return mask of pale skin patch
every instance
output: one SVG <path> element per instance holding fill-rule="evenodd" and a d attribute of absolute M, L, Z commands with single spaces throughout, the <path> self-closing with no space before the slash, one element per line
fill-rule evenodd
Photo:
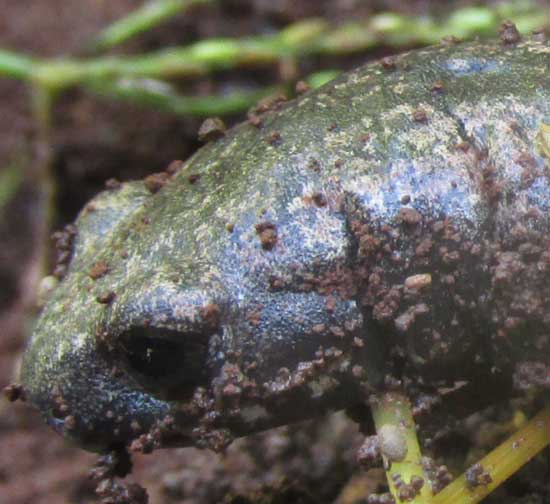
<path fill-rule="evenodd" d="M 541 155 L 550 160 L 550 124 L 540 123 L 539 130 L 536 137 L 537 147 L 538 150 Z"/>
<path fill-rule="evenodd" d="M 314 251 L 322 247 L 331 251 L 324 251 L 325 259 L 334 259 L 340 257 L 345 257 L 345 242 L 343 238 L 345 236 L 341 221 L 339 220 L 323 209 L 317 209 L 318 214 L 315 222 L 315 226 L 301 226 L 303 237 L 303 242 L 304 248 Z"/>
<path fill-rule="evenodd" d="M 550 158 L 550 127 L 541 121 L 538 133 L 530 125 L 543 119 L 544 113 L 537 104 L 527 105 L 518 102 L 511 97 L 507 97 L 496 103 L 484 100 L 478 103 L 474 113 L 465 105 L 458 106 L 453 113 L 462 119 L 466 134 L 488 149 L 489 159 L 497 165 L 503 178 L 506 173 L 509 181 L 517 177 L 518 165 L 509 161 L 518 159 L 524 153 L 529 152 Z M 517 117 L 524 118 L 525 123 L 519 125 L 523 133 L 517 134 L 511 126 Z M 486 146 L 486 137 L 491 139 Z"/>
<path fill-rule="evenodd" d="M 536 44 L 538 45 L 532 44 L 534 45 L 528 45 L 527 48 L 528 51 L 535 54 L 550 54 L 550 47 L 546 45 L 542 44 Z"/>
<path fill-rule="evenodd" d="M 457 125 L 453 118 L 443 112 L 435 110 L 430 104 L 421 103 L 418 107 L 414 107 L 404 104 L 395 107 L 386 113 L 381 115 L 380 119 L 384 127 L 384 132 L 387 142 L 391 142 L 396 139 L 395 131 L 399 131 L 399 142 L 409 146 L 413 146 L 418 153 L 431 152 L 439 145 L 444 145 L 446 149 L 454 143 L 458 143 L 458 136 Z M 396 123 L 402 125 L 404 118 L 412 121 L 413 115 L 416 109 L 423 110 L 426 114 L 428 119 L 425 124 L 410 123 L 409 128 L 403 131 L 396 127 Z"/>
<path fill-rule="evenodd" d="M 311 195 L 319 192 L 326 196 L 320 189 L 317 184 L 309 183 L 305 183 L 303 187 L 301 196 L 296 197 L 288 204 L 288 211 L 294 215 L 293 222 L 298 224 L 302 237 L 304 248 L 313 251 L 323 248 L 329 248 L 331 252 L 324 251 L 327 258 L 336 258 L 345 256 L 345 232 L 342 228 L 342 222 L 336 217 L 328 211 L 328 207 L 322 208 L 315 208 L 314 212 L 316 217 L 314 226 L 307 224 L 307 215 L 303 215 L 302 211 L 311 209 L 313 203 L 307 203 L 308 199 Z M 280 238 L 283 243 L 286 237 L 283 233 Z"/>
<path fill-rule="evenodd" d="M 350 130 L 346 131 L 337 131 L 333 133 L 326 135 L 324 139 L 328 149 L 336 151 L 339 151 L 343 148 L 350 146 Z M 358 128 L 352 128 L 351 135 L 359 132 Z"/>
<path fill-rule="evenodd" d="M 393 92 L 397 94 L 401 94 L 403 93 L 409 89 L 409 85 L 405 83 L 401 82 L 398 82 L 393 88 Z"/>

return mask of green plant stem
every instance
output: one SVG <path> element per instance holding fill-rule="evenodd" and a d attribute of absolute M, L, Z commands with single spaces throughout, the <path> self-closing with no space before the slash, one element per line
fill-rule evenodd
<path fill-rule="evenodd" d="M 334 70 L 329 69 L 316 72 L 307 76 L 303 79 L 313 90 L 329 82 L 337 77 L 341 74 L 341 70 Z"/>
<path fill-rule="evenodd" d="M 476 36 L 493 36 L 502 20 L 496 11 L 488 7 L 466 7 L 456 11 L 442 23 L 428 17 L 413 18 L 398 14 L 384 13 L 373 16 L 364 22 L 352 22 L 333 28 L 321 19 L 310 19 L 293 24 L 276 34 L 239 39 L 219 38 L 204 40 L 183 48 L 171 48 L 135 57 L 99 59 L 88 64 L 82 71 L 90 77 L 100 77 L 105 74 L 124 76 L 162 78 L 177 76 L 193 76 L 204 75 L 215 71 L 242 66 L 272 63 L 286 58 L 303 56 L 309 54 L 339 54 L 366 50 L 381 44 L 400 46 L 437 43 L 442 37 L 454 35 L 469 38 Z M 535 28 L 549 15 L 549 8 L 517 13 L 515 19 L 526 32 Z"/>
<path fill-rule="evenodd" d="M 22 80 L 29 80 L 32 76 L 37 61 L 30 57 L 9 51 L 0 49 L 0 75 L 11 78 Z"/>
<path fill-rule="evenodd" d="M 9 164 L 0 170 L 0 218 L 4 218 L 4 209 L 16 194 L 23 180 L 22 174 L 19 163 L 19 159 L 16 158 Z"/>
<path fill-rule="evenodd" d="M 386 471 L 387 480 L 390 490 L 396 501 L 400 502 L 398 489 L 395 484 L 397 475 L 405 484 L 409 484 L 413 476 L 419 477 L 424 480 L 424 484 L 419 494 L 411 502 L 415 504 L 431 504 L 431 493 L 422 466 L 422 456 L 416 433 L 416 425 L 413 418 L 409 401 L 404 395 L 397 393 L 386 393 L 371 403 L 371 409 L 378 437 L 389 426 L 399 432 L 406 444 L 406 456 L 401 460 L 391 462 Z"/>
<path fill-rule="evenodd" d="M 71 67 L 60 68 L 62 72 L 72 72 L 77 78 L 134 77 L 164 78 L 178 76 L 197 76 L 209 74 L 214 71 L 237 67 L 277 62 L 283 58 L 312 52 L 316 41 L 328 28 L 327 22 L 320 19 L 310 19 L 292 25 L 276 34 L 238 39 L 218 38 L 203 40 L 186 47 L 170 48 L 147 54 L 131 57 L 116 57 L 98 58 L 90 61 L 74 60 L 70 61 Z"/>
<path fill-rule="evenodd" d="M 488 6 L 460 8 L 440 23 L 429 17 L 410 17 L 393 13 L 378 14 L 363 22 L 352 22 L 333 28 L 322 19 L 310 19 L 296 23 L 275 34 L 240 39 L 220 38 L 204 40 L 186 47 L 172 48 L 133 57 L 100 57 L 93 59 L 63 59 L 38 61 L 5 51 L 0 52 L 0 74 L 22 79 L 32 79 L 51 89 L 58 89 L 79 84 L 90 79 L 146 78 L 163 79 L 176 76 L 183 77 L 205 75 L 218 70 L 233 68 L 238 66 L 271 63 L 308 54 L 346 53 L 368 49 L 380 44 L 399 46 L 433 43 L 448 35 L 459 35 L 465 37 L 493 35 L 502 19 L 499 15 L 499 11 Z M 546 7 L 536 8 L 529 1 L 529 10 L 525 5 L 514 11 L 511 6 L 506 12 L 522 29 L 527 31 L 547 21 L 550 9 Z"/>
<path fill-rule="evenodd" d="M 322 19 L 310 19 L 298 22 L 275 34 L 238 39 L 220 38 L 204 40 L 186 47 L 174 48 L 131 57 L 112 56 L 84 59 L 64 58 L 48 60 L 40 60 L 0 49 L 0 75 L 27 81 L 36 89 L 40 89 L 52 96 L 65 88 L 81 85 L 101 94 L 157 107 L 180 114 L 204 115 L 230 113 L 247 108 L 254 97 L 265 93 L 237 94 L 213 99 L 184 97 L 173 92 L 163 80 L 172 77 L 185 77 L 206 75 L 214 71 L 248 65 L 254 65 L 293 60 L 306 54 L 325 53 L 345 53 L 368 49 L 379 44 L 400 46 L 405 45 L 434 43 L 445 35 L 458 34 L 464 37 L 493 35 L 504 14 L 518 23 L 521 29 L 528 30 L 547 21 L 550 9 L 537 7 L 532 1 L 526 0 L 520 4 L 514 2 L 490 6 L 466 7 L 455 11 L 440 24 L 430 17 L 410 17 L 393 13 L 378 14 L 365 21 L 348 23 L 334 28 Z M 126 35 L 131 34 L 132 18 L 149 20 L 140 27 L 152 26 L 153 17 L 139 17 L 139 10 L 126 19 Z M 159 0 L 154 4 L 160 9 Z"/>
<path fill-rule="evenodd" d="M 213 0 L 153 0 L 148 2 L 124 18 L 114 23 L 101 32 L 92 44 L 93 50 L 106 50 L 122 43 L 158 25 L 174 16 L 183 12 L 189 8 L 196 5 L 212 3 Z"/>
<path fill-rule="evenodd" d="M 489 475 L 492 481 L 488 484 L 472 487 L 468 486 L 466 475 L 462 475 L 449 485 L 433 498 L 432 504 L 474 504 L 479 502 L 518 470 L 538 453 L 547 446 L 550 441 L 550 407 L 546 407 L 537 415 L 508 439 L 491 452 L 479 462 L 482 467 Z"/>
<path fill-rule="evenodd" d="M 26 176 L 39 190 L 42 209 L 41 213 L 43 222 L 37 234 L 42 236 L 44 250 L 47 250 L 49 242 L 49 234 L 54 217 L 56 184 L 53 169 L 52 122 L 52 111 L 55 98 L 55 91 L 37 85 L 31 87 L 32 111 L 37 131 L 35 139 L 35 151 L 34 162 L 29 165 Z M 46 263 L 46 257 L 44 253 L 44 267 Z"/>
<path fill-rule="evenodd" d="M 188 115 L 200 117 L 238 113 L 249 108 L 265 97 L 284 90 L 280 87 L 269 87 L 254 91 L 236 91 L 229 94 L 217 96 L 183 96 L 179 94 L 167 83 L 148 79 L 125 79 L 118 81 L 92 81 L 85 83 L 85 88 L 98 95 L 119 100 L 128 101 L 143 106 L 149 106 L 156 109 L 180 115 Z"/>

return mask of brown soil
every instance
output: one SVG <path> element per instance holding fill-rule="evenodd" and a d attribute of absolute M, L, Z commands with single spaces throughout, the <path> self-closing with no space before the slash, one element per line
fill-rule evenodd
<path fill-rule="evenodd" d="M 225 456 L 191 449 L 164 451 L 136 457 L 133 478 L 148 489 L 151 503 L 216 503 L 291 502 L 361 502 L 381 481 L 379 472 L 364 474 L 355 466 L 355 452 L 363 440 L 354 424 L 341 415 L 280 429 L 234 443 Z M 185 159 L 199 146 L 196 138 L 200 121 L 98 100 L 74 91 L 65 95 L 56 106 L 53 121 L 53 162 L 57 191 L 54 204 L 56 229 L 73 220 L 79 208 L 112 176 L 122 180 L 139 178 L 164 169 L 173 159 Z M 95 503 L 94 487 L 87 474 L 96 457 L 69 445 L 43 425 L 36 412 L 22 403 L 12 404 L 0 399 L 0 504 Z M 366 2 L 350 0 L 322 0 L 314 2 L 292 0 L 227 0 L 222 7 L 197 9 L 125 45 L 120 51 L 142 51 L 216 35 L 238 35 L 267 32 L 306 16 L 324 16 L 331 21 L 367 15 L 375 10 L 388 9 L 414 13 L 470 2 L 426 0 L 373 0 Z M 42 213 L 35 180 L 27 180 L 0 219 L 0 389 L 14 380 L 18 361 L 31 323 L 36 286 L 40 267 Z M 104 1 L 100 0 L 0 0 L 0 46 L 39 56 L 78 54 L 98 30 L 127 12 L 137 3 L 131 0 Z M 29 113 L 29 97 L 20 83 L 0 79 L 2 133 L 0 137 L 0 168 L 17 159 L 40 159 L 36 150 L 34 125 Z M 235 82 L 265 83 L 278 79 L 278 68 L 269 68 L 261 73 L 253 71 L 229 72 L 209 80 L 185 84 L 196 93 L 209 93 Z M 515 487 L 522 502 L 547 502 L 548 492 L 529 483 L 531 473 L 537 481 L 548 481 L 548 466 L 537 461 Z M 339 65 L 346 68 L 366 59 L 366 54 L 338 61 L 313 59 L 304 63 L 304 71 Z M 227 120 L 228 125 L 242 119 L 236 116 Z"/>

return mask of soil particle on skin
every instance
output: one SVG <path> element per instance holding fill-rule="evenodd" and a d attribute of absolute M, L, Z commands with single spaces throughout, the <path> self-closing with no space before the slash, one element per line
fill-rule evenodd
<path fill-rule="evenodd" d="M 516 26 L 513 22 L 509 21 L 504 21 L 501 26 L 499 31 L 502 44 L 505 45 L 511 45 L 516 44 L 521 41 L 521 36 Z"/>
<path fill-rule="evenodd" d="M 390 289 L 390 291 L 385 295 L 381 301 L 375 304 L 372 311 L 372 315 L 374 319 L 380 322 L 386 322 L 392 320 L 400 305 L 402 294 L 399 289 Z"/>
<path fill-rule="evenodd" d="M 445 89 L 445 83 L 441 80 L 438 80 L 434 81 L 431 87 L 431 91 L 437 94 L 441 94 L 444 93 Z"/>
<path fill-rule="evenodd" d="M 415 252 L 418 257 L 421 257 L 428 256 L 434 244 L 434 242 L 431 238 L 427 237 L 427 238 L 422 239 L 417 247 L 416 246 Z"/>
<path fill-rule="evenodd" d="M 428 116 L 426 111 L 422 109 L 418 109 L 413 112 L 413 119 L 415 122 L 424 124 L 428 122 Z"/>
<path fill-rule="evenodd" d="M 137 438 L 132 441 L 129 448 L 130 452 L 135 453 L 149 454 L 153 452 L 154 448 L 154 442 L 148 434 L 142 434 Z"/>
<path fill-rule="evenodd" d="M 357 453 L 357 461 L 363 469 L 367 470 L 376 467 L 381 466 L 382 462 L 380 446 L 380 438 L 376 435 L 371 436 L 367 436 L 364 442 L 359 449 Z"/>
<path fill-rule="evenodd" d="M 397 58 L 394 56 L 385 56 L 387 57 L 383 57 L 380 61 L 380 63 L 385 70 L 392 71 L 396 69 L 397 67 Z"/>
<path fill-rule="evenodd" d="M 399 219 L 405 224 L 412 226 L 419 224 L 422 220 L 422 215 L 416 210 L 412 208 L 404 208 L 399 211 Z"/>
<path fill-rule="evenodd" d="M 295 90 L 296 94 L 300 95 L 304 94 L 309 91 L 311 89 L 308 83 L 304 81 L 301 80 L 297 82 L 295 86 Z"/>
<path fill-rule="evenodd" d="M 165 172 L 171 176 L 173 176 L 176 174 L 183 168 L 184 164 L 185 163 L 181 160 L 174 160 L 170 162 L 166 168 Z"/>
<path fill-rule="evenodd" d="M 404 333 L 408 331 L 412 327 L 416 320 L 417 316 L 425 314 L 429 312 L 429 308 L 424 304 L 420 304 L 411 307 L 405 312 L 396 318 L 395 317 L 394 323 L 395 327 L 399 332 Z"/>
<path fill-rule="evenodd" d="M 321 193 L 313 193 L 311 197 L 314 204 L 318 207 L 326 207 L 328 202 L 327 201 L 326 197 Z"/>
<path fill-rule="evenodd" d="M 249 114 L 248 117 L 248 123 L 252 126 L 256 128 L 260 128 L 261 127 L 263 123 L 262 118 L 258 115 L 253 114 Z"/>
<path fill-rule="evenodd" d="M 116 297 L 116 293 L 112 291 L 110 291 L 98 295 L 96 298 L 96 301 L 101 304 L 108 305 L 112 303 L 115 299 Z"/>
<path fill-rule="evenodd" d="M 266 138 L 267 143 L 274 147 L 281 145 L 282 141 L 282 137 L 280 133 L 276 131 L 272 133 Z"/>
<path fill-rule="evenodd" d="M 174 418 L 168 415 L 161 420 L 158 421 L 150 428 L 148 432 L 139 436 L 132 441 L 129 448 L 129 452 L 136 453 L 149 454 L 164 444 L 168 438 L 174 440 L 178 437 L 174 425 Z M 137 434 L 142 429 L 137 421 L 131 429 Z"/>
<path fill-rule="evenodd" d="M 88 275 L 91 279 L 96 280 L 104 276 L 109 272 L 110 268 L 108 264 L 106 262 L 102 261 L 98 261 L 93 265 L 91 270 L 89 271 Z"/>
<path fill-rule="evenodd" d="M 56 256 L 56 261 L 53 273 L 55 277 L 60 279 L 64 277 L 66 273 L 72 257 L 74 241 L 77 235 L 77 230 L 75 226 L 70 224 L 65 226 L 63 230 L 54 232 L 52 238 L 55 244 Z"/>
<path fill-rule="evenodd" d="M 196 174 L 190 174 L 187 178 L 188 182 L 192 185 L 196 184 L 200 179 L 202 175 L 194 173 Z"/>
<path fill-rule="evenodd" d="M 404 284 L 405 288 L 413 291 L 417 291 L 430 286 L 432 283 L 432 274 L 416 274 L 406 278 Z"/>
<path fill-rule="evenodd" d="M 262 99 L 249 111 L 249 115 L 258 115 L 260 116 L 267 113 L 280 110 L 285 102 L 287 101 L 287 96 L 280 94 L 276 94 Z"/>
<path fill-rule="evenodd" d="M 502 197 L 502 185 L 497 179 L 497 170 L 493 164 L 488 163 L 483 165 L 482 172 L 482 193 L 486 198 L 491 207 L 496 207 Z M 486 154 L 482 152 L 476 154 L 479 158 L 479 162 L 483 162 Z"/>
<path fill-rule="evenodd" d="M 262 312 L 261 308 L 258 309 L 250 312 L 246 315 L 246 319 L 248 323 L 255 327 L 260 325 Z"/>
<path fill-rule="evenodd" d="M 9 402 L 14 402 L 19 400 L 21 401 L 25 401 L 26 395 L 24 387 L 20 384 L 15 383 L 7 386 L 2 389 L 3 394 Z"/>
<path fill-rule="evenodd" d="M 227 128 L 225 124 L 221 118 L 215 117 L 217 118 L 209 118 L 204 121 L 201 125 L 198 132 L 198 137 L 199 141 L 203 142 L 209 142 L 217 140 L 225 135 Z"/>
<path fill-rule="evenodd" d="M 144 184 L 147 189 L 150 193 L 154 194 L 164 187 L 164 186 L 168 181 L 170 177 L 169 173 L 163 172 L 155 173 L 147 176 L 144 180 Z"/>
<path fill-rule="evenodd" d="M 200 310 L 200 315 L 207 325 L 210 328 L 214 329 L 218 327 L 220 322 L 221 312 L 220 307 L 214 303 L 210 303 Z"/>
<path fill-rule="evenodd" d="M 117 178 L 110 178 L 105 181 L 104 185 L 107 190 L 117 190 L 121 188 L 122 184 Z"/>
<path fill-rule="evenodd" d="M 275 246 L 278 238 L 276 225 L 270 222 L 262 222 L 255 225 L 256 232 L 260 239 L 261 245 L 263 249 L 268 251 L 272 250 Z"/>
<path fill-rule="evenodd" d="M 314 158 L 310 158 L 307 165 L 307 168 L 315 172 L 319 172 L 321 170 L 321 166 L 319 161 L 318 160 Z"/>

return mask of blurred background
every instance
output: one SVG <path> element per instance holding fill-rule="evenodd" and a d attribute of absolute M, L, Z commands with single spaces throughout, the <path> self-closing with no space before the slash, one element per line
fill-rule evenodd
<path fill-rule="evenodd" d="M 442 38 L 496 37 L 502 20 L 512 19 L 523 34 L 550 27 L 548 0 L 522 0 L 483 2 L 460 0 L 162 0 L 145 2 L 131 0 L 0 0 L 0 315 L 0 389 L 17 380 L 17 365 L 37 311 L 42 277 L 52 272 L 56 257 L 51 234 L 73 221 L 79 209 L 112 178 L 125 181 L 163 170 L 172 160 L 188 158 L 200 145 L 196 135 L 203 118 L 221 115 L 228 126 L 244 120 L 249 109 L 260 99 L 281 94 L 291 98 L 300 90 L 320 86 L 342 71 L 388 55 L 439 42 Z M 355 452 L 363 439 L 352 422 L 340 414 L 313 422 L 280 429 L 234 443 L 224 456 L 189 449 L 165 451 L 136 457 L 133 478 L 148 489 L 151 503 L 360 503 L 383 482 L 380 471 L 363 473 L 354 465 Z M 99 502 L 87 474 L 96 457 L 69 445 L 42 424 L 38 414 L 22 402 L 12 404 L 3 397 L 0 401 L 0 504 L 85 503 Z M 538 459 L 488 502 L 550 503 L 548 463 Z M 451 430 L 442 445 L 447 457 L 451 446 L 491 445 L 501 432 L 506 413 L 492 410 L 483 418 L 483 428 L 474 422 Z M 453 448 L 457 460 L 469 457 L 466 448 Z"/>

